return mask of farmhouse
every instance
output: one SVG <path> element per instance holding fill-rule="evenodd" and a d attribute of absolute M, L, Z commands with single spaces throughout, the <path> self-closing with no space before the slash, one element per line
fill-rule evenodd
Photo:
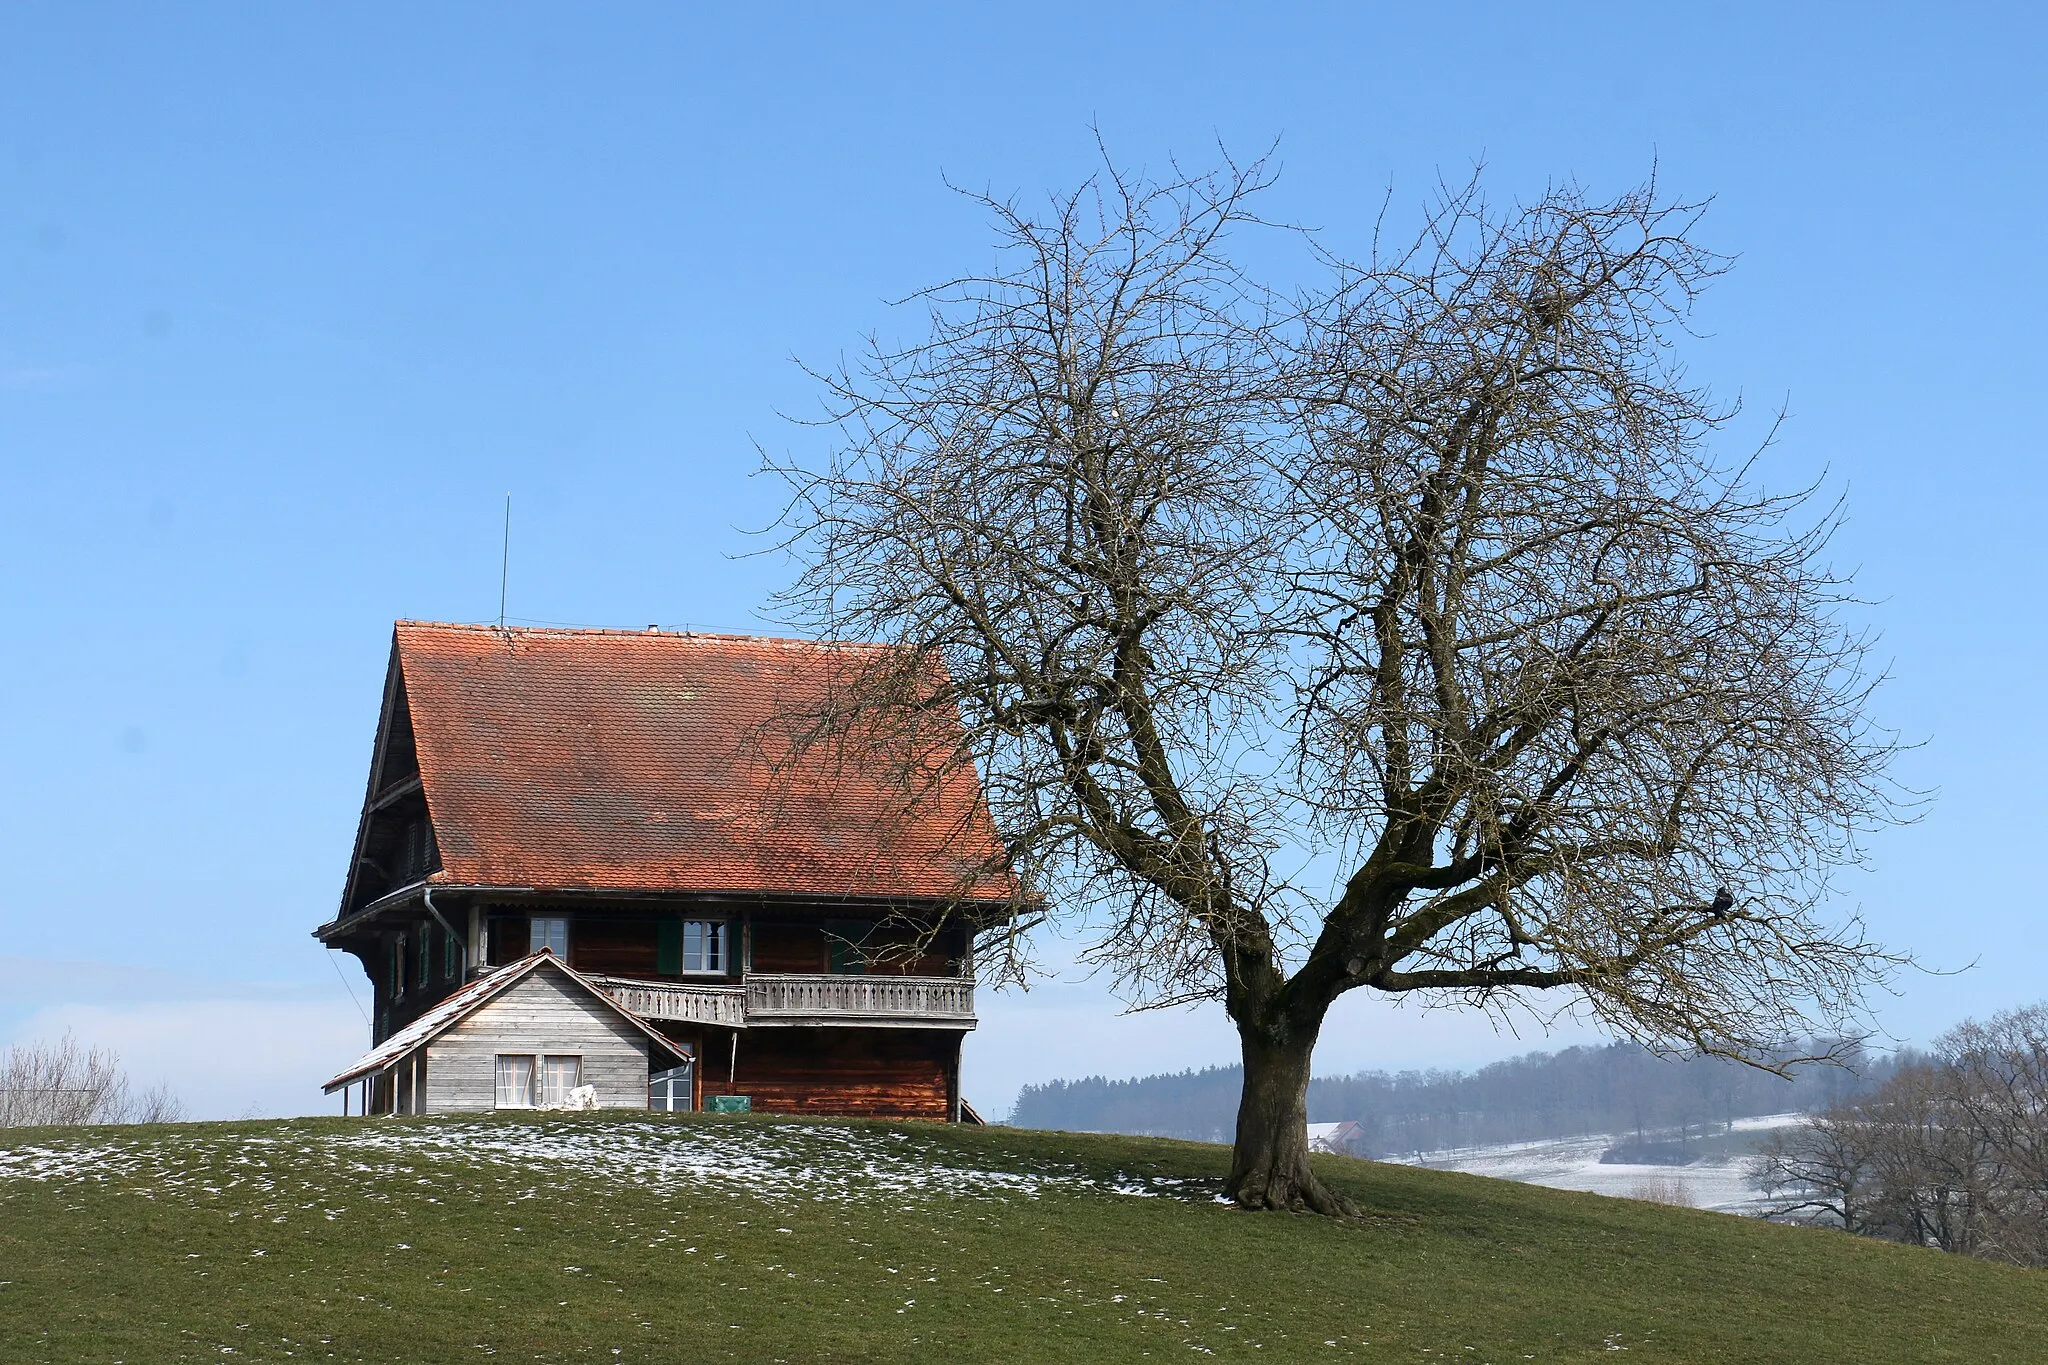
<path fill-rule="evenodd" d="M 926 735 L 921 753 L 861 758 L 859 747 L 795 742 L 871 648 L 690 632 L 515 629 L 402 621 L 397 623 L 367 789 L 339 914 L 314 936 L 360 960 L 375 989 L 372 1050 L 326 1084 L 349 1112 L 422 1113 L 585 1104 L 684 1109 L 745 1103 L 774 1112 L 977 1120 L 958 1092 L 961 1041 L 974 1026 L 973 932 L 1002 914 L 1015 895 L 971 767 L 947 761 L 954 733 Z M 903 757 L 926 774 L 906 800 Z"/>

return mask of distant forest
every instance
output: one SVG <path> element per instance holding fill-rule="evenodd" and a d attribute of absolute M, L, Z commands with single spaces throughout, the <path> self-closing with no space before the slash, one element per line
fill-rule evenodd
<path fill-rule="evenodd" d="M 1599 1134 L 1698 1135 L 1722 1131 L 1735 1118 L 1828 1107 L 1885 1079 L 1896 1063 L 1858 1053 L 1847 1066 L 1801 1066 L 1790 1079 L 1719 1058 L 1664 1058 L 1632 1043 L 1529 1053 L 1467 1073 L 1441 1070 L 1367 1073 L 1313 1079 L 1309 1095 L 1310 1122 L 1354 1121 L 1363 1130 L 1350 1149 L 1362 1156 L 1393 1156 L 1465 1146 Z M 1096 1077 L 1024 1087 L 1006 1122 L 1021 1127 L 1173 1137 L 1227 1143 L 1233 1133 L 1241 1070 L 1231 1066 L 1119 1081 Z"/>

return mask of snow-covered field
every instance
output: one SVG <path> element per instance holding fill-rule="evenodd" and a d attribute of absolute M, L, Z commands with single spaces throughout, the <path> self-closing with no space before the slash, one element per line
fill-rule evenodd
<path fill-rule="evenodd" d="M 1655 1197 L 1706 1209 L 1734 1213 L 1755 1213 L 1763 1202 L 1746 1175 L 1747 1156 L 1722 1157 L 1680 1166 L 1639 1164 L 1601 1164 L 1601 1153 L 1621 1139 L 1619 1135 L 1597 1135 L 1563 1140 L 1504 1144 L 1431 1152 L 1397 1160 L 1411 1164 L 1619 1197 Z M 1795 1124 L 1802 1116 L 1792 1113 L 1736 1120 L 1734 1130 L 1760 1139 L 1771 1130 Z"/>

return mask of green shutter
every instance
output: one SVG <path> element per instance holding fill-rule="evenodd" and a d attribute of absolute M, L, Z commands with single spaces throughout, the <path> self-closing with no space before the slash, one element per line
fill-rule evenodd
<path fill-rule="evenodd" d="M 825 924 L 830 955 L 829 972 L 836 975 L 865 975 L 868 966 L 860 947 L 873 927 L 870 923 L 857 921 L 831 921 Z"/>
<path fill-rule="evenodd" d="M 680 975 L 682 970 L 682 928 L 680 920 L 664 919 L 658 922 L 657 973 L 663 975 Z"/>

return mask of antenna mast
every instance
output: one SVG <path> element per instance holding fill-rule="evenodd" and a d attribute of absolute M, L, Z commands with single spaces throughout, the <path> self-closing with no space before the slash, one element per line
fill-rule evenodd
<path fill-rule="evenodd" d="M 509 534 L 512 496 L 508 491 L 505 502 L 503 546 L 501 558 L 501 595 L 498 625 L 501 630 L 505 628 L 506 612 L 506 600 L 509 564 Z"/>

